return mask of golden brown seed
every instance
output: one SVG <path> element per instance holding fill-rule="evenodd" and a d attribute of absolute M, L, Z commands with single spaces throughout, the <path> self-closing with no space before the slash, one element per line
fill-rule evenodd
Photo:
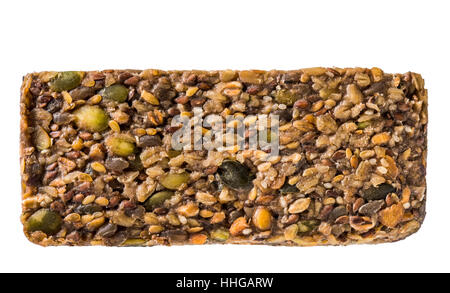
<path fill-rule="evenodd" d="M 71 104 L 73 100 L 72 99 L 71 95 L 66 91 L 64 91 L 63 90 L 62 95 L 67 104 Z"/>
<path fill-rule="evenodd" d="M 216 224 L 222 222 L 225 218 L 225 213 L 223 212 L 216 212 L 218 213 L 214 213 L 214 214 L 210 221 L 212 225 L 213 224 Z"/>
<path fill-rule="evenodd" d="M 207 236 L 204 234 L 200 233 L 198 234 L 194 234 L 190 236 L 190 243 L 197 245 L 199 245 L 204 244 L 207 240 Z"/>
<path fill-rule="evenodd" d="M 102 173 L 106 173 L 106 169 L 104 165 L 98 162 L 95 162 L 91 163 L 91 165 L 92 169 L 98 172 Z"/>
<path fill-rule="evenodd" d="M 92 203 L 95 199 L 95 195 L 89 195 L 87 196 L 83 199 L 82 204 L 85 205 Z"/>
<path fill-rule="evenodd" d="M 109 127 L 115 132 L 119 133 L 121 129 L 120 128 L 119 124 L 114 120 L 110 120 L 108 123 Z"/>
<path fill-rule="evenodd" d="M 201 210 L 199 214 L 201 217 L 205 218 L 209 218 L 213 216 L 215 214 L 212 211 L 208 210 Z"/>
<path fill-rule="evenodd" d="M 80 138 L 76 138 L 72 143 L 72 149 L 79 151 L 80 150 L 83 148 L 83 140 Z"/>
<path fill-rule="evenodd" d="M 399 204 L 393 204 L 392 206 L 388 207 L 383 210 L 379 212 L 380 220 L 381 223 L 386 226 L 390 228 L 393 228 L 401 221 L 404 214 L 404 209 L 402 203 L 397 203 Z"/>
<path fill-rule="evenodd" d="M 253 223 L 258 229 L 263 231 L 268 230 L 271 228 L 272 215 L 268 209 L 263 207 L 258 207 L 255 211 L 252 218 Z"/>
<path fill-rule="evenodd" d="M 148 230 L 150 234 L 156 234 L 161 232 L 165 229 L 162 226 L 158 225 L 151 225 Z"/>
<path fill-rule="evenodd" d="M 357 156 L 353 155 L 350 159 L 350 163 L 352 167 L 356 169 L 357 168 L 359 163 L 358 160 Z"/>
<path fill-rule="evenodd" d="M 391 138 L 390 134 L 387 132 L 382 132 L 384 133 L 380 133 L 373 136 L 371 140 L 373 144 L 378 145 L 384 144 L 388 142 Z"/>
<path fill-rule="evenodd" d="M 99 197 L 95 199 L 95 203 L 101 206 L 107 206 L 109 204 L 109 200 L 105 197 Z"/>
<path fill-rule="evenodd" d="M 297 235 L 299 229 L 297 224 L 292 224 L 285 229 L 284 234 L 286 240 L 294 240 Z"/>
<path fill-rule="evenodd" d="M 158 99 L 152 94 L 144 90 L 143 91 L 141 95 L 141 98 L 145 101 L 153 105 L 158 105 L 160 104 Z"/>
<path fill-rule="evenodd" d="M 186 92 L 186 96 L 189 97 L 193 96 L 198 90 L 198 87 L 189 87 L 187 91 Z"/>

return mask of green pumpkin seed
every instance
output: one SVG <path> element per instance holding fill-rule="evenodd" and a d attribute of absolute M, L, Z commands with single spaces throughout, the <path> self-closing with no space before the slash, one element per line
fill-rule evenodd
<path fill-rule="evenodd" d="M 173 158 L 176 157 L 182 153 L 182 151 L 181 150 L 177 150 L 170 149 L 167 153 L 169 158 Z"/>
<path fill-rule="evenodd" d="M 163 204 L 165 200 L 170 199 L 174 194 L 174 192 L 173 191 L 163 190 L 165 191 L 161 191 L 154 194 L 145 201 L 144 205 L 147 211 L 150 211 L 159 206 Z"/>
<path fill-rule="evenodd" d="M 103 98 L 113 100 L 119 102 L 125 102 L 128 96 L 128 90 L 129 89 L 124 86 L 119 84 L 115 84 L 105 88 L 100 91 L 99 93 Z"/>
<path fill-rule="evenodd" d="M 175 190 L 176 190 L 183 184 L 188 182 L 190 177 L 189 173 L 183 172 L 185 173 L 175 174 L 177 173 L 168 174 L 161 178 L 160 183 L 163 186 L 168 189 Z"/>
<path fill-rule="evenodd" d="M 290 106 L 294 104 L 299 98 L 299 96 L 291 91 L 286 89 L 280 89 L 282 90 L 277 90 L 274 95 L 276 103 L 283 104 Z"/>
<path fill-rule="evenodd" d="M 250 189 L 253 186 L 252 181 L 253 179 L 250 174 L 250 170 L 247 167 L 236 161 L 230 160 L 226 160 L 219 166 L 218 171 L 219 176 L 223 184 L 233 189 L 242 190 Z"/>
<path fill-rule="evenodd" d="M 126 157 L 134 153 L 135 149 L 135 145 L 131 141 L 118 137 L 113 137 L 107 140 L 107 147 L 116 155 L 124 157 Z"/>
<path fill-rule="evenodd" d="M 108 127 L 108 116 L 104 110 L 98 106 L 84 105 L 73 112 L 75 118 L 75 122 L 78 127 L 82 129 L 87 130 L 91 132 L 100 132 L 104 130 Z"/>
<path fill-rule="evenodd" d="M 360 122 L 357 124 L 358 128 L 358 129 L 362 130 L 364 129 L 370 125 L 370 122 L 368 121 L 364 121 L 366 122 Z"/>
<path fill-rule="evenodd" d="M 65 72 L 59 72 L 55 78 L 49 83 L 50 89 L 53 91 L 59 92 L 72 90 L 81 84 L 82 77 L 80 73 L 81 72 L 71 71 L 67 71 Z"/>
<path fill-rule="evenodd" d="M 213 230 L 210 235 L 212 239 L 219 241 L 223 241 L 221 242 L 228 240 L 228 239 L 230 235 L 229 231 L 228 231 L 224 229 L 218 228 L 220 229 Z"/>
<path fill-rule="evenodd" d="M 26 222 L 25 227 L 28 232 L 41 231 L 48 235 L 52 235 L 57 233 L 61 229 L 62 220 L 61 216 L 55 212 L 54 212 L 49 209 L 43 209 L 38 210 L 34 213 L 28 218 Z"/>
<path fill-rule="evenodd" d="M 320 223 L 320 221 L 316 220 L 303 220 L 298 223 L 299 231 L 301 233 L 306 233 L 311 231 L 318 227 Z"/>

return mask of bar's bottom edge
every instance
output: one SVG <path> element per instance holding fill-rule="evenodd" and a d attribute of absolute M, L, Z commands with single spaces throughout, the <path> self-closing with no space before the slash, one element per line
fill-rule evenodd
<path fill-rule="evenodd" d="M 370 235 L 365 236 L 358 234 L 351 234 L 347 239 L 343 240 L 337 238 L 332 235 L 322 235 L 316 234 L 308 236 L 299 236 L 292 240 L 286 240 L 283 235 L 270 237 L 271 238 L 260 240 L 254 240 L 242 237 L 232 237 L 225 241 L 212 240 L 200 245 L 226 244 L 249 245 L 283 246 L 292 247 L 323 246 L 344 246 L 356 244 L 376 244 L 397 242 L 406 238 L 416 233 L 422 227 L 423 217 L 420 222 L 416 220 L 409 221 L 402 224 L 398 227 L 389 231 L 379 231 Z M 62 237 L 50 236 L 49 237 L 37 238 L 28 232 L 24 230 L 24 234 L 29 241 L 35 244 L 46 247 L 47 246 L 109 246 L 101 240 L 95 240 L 97 239 L 76 242 L 72 242 Z M 115 246 L 127 247 L 132 246 L 144 247 L 153 246 L 172 246 L 195 245 L 187 240 L 180 242 L 159 242 L 152 240 L 138 239 L 127 239 L 125 242 Z"/>

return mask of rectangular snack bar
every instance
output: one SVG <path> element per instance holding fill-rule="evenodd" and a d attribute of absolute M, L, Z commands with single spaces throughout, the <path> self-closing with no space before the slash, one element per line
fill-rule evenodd
<path fill-rule="evenodd" d="M 391 242 L 402 239 L 418 230 L 425 217 L 427 132 L 427 94 L 422 77 L 417 73 L 388 74 L 377 68 L 309 68 L 289 71 L 234 70 L 204 71 L 121 70 L 49 72 L 26 74 L 21 90 L 21 135 L 22 219 L 26 238 L 40 245 L 85 245 L 138 246 L 229 243 L 301 246 Z"/>

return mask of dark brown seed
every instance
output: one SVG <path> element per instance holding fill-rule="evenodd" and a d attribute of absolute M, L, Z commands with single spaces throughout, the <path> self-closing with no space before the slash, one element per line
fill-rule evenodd
<path fill-rule="evenodd" d="M 91 140 L 92 138 L 92 134 L 89 132 L 83 131 L 79 133 L 79 137 L 84 140 L 86 141 L 87 140 Z"/>
<path fill-rule="evenodd" d="M 206 101 L 206 99 L 202 97 L 197 97 L 190 100 L 190 102 L 192 107 L 198 107 L 203 105 Z"/>
<path fill-rule="evenodd" d="M 109 201 L 108 207 L 111 208 L 112 208 L 118 205 L 120 201 L 120 197 L 118 196 L 113 196 Z"/>
<path fill-rule="evenodd" d="M 332 155 L 331 159 L 336 162 L 337 161 L 342 159 L 346 157 L 346 155 L 345 151 L 341 150 L 340 150 L 336 152 Z"/>
<path fill-rule="evenodd" d="M 66 236 L 66 238 L 67 240 L 74 243 L 78 243 L 80 239 L 81 239 L 80 234 L 78 231 L 74 231 L 70 233 Z"/>
<path fill-rule="evenodd" d="M 401 103 L 397 105 L 398 109 L 399 110 L 403 112 L 405 112 L 409 111 L 410 107 L 408 104 L 405 103 Z"/>
<path fill-rule="evenodd" d="M 138 83 L 140 79 L 139 76 L 133 76 L 129 78 L 124 81 L 124 84 L 127 85 L 132 86 L 136 86 Z"/>
<path fill-rule="evenodd" d="M 81 203 L 83 201 L 84 197 L 85 196 L 81 193 L 76 194 L 73 198 L 73 201 L 77 203 Z"/>
<path fill-rule="evenodd" d="M 281 223 L 285 225 L 289 225 L 297 222 L 299 218 L 299 215 L 297 214 L 289 214 L 291 215 L 286 215 L 282 217 L 281 222 Z"/>
<path fill-rule="evenodd" d="M 179 104 L 185 104 L 189 101 L 189 97 L 185 95 L 177 97 L 174 101 Z"/>
<path fill-rule="evenodd" d="M 169 108 L 167 111 L 167 113 L 170 114 L 168 115 L 172 117 L 180 114 L 180 110 L 174 106 L 174 107 Z"/>
<path fill-rule="evenodd" d="M 46 107 L 46 110 L 52 114 L 58 111 L 62 108 L 63 104 L 62 99 L 56 98 L 55 98 L 48 102 L 48 103 Z"/>
<path fill-rule="evenodd" d="M 120 82 L 124 82 L 126 80 L 132 77 L 133 75 L 131 73 L 127 72 L 122 72 L 124 73 L 120 73 L 118 76 L 118 78 Z"/>
<path fill-rule="evenodd" d="M 68 152 L 66 155 L 66 157 L 72 160 L 77 159 L 81 157 L 81 155 L 80 151 L 70 151 L 72 152 Z"/>
<path fill-rule="evenodd" d="M 100 72 L 95 72 L 97 73 L 93 73 L 91 76 L 93 80 L 101 80 L 105 78 L 105 75 L 104 74 Z"/>
<path fill-rule="evenodd" d="M 40 93 L 41 89 L 37 87 L 32 87 L 28 90 L 35 96 L 38 96 Z"/>
<path fill-rule="evenodd" d="M 331 211 L 328 216 L 328 221 L 331 221 L 329 222 L 334 223 L 336 219 L 346 214 L 347 212 L 346 207 L 344 206 L 338 206 Z"/>
<path fill-rule="evenodd" d="M 333 209 L 333 206 L 331 205 L 327 205 L 323 207 L 319 214 L 319 219 L 323 220 L 327 219 L 327 218 L 329 214 Z"/>
<path fill-rule="evenodd" d="M 129 166 L 129 163 L 125 160 L 122 158 L 112 157 L 114 158 L 109 158 L 105 161 L 105 165 L 107 169 L 111 170 L 111 171 L 120 173 L 121 172 Z"/>
<path fill-rule="evenodd" d="M 44 105 L 51 101 L 53 99 L 52 96 L 48 95 L 42 95 L 38 97 L 36 101 L 37 101 L 38 104 L 44 104 Z"/>
<path fill-rule="evenodd" d="M 191 86 L 195 85 L 197 81 L 197 75 L 193 73 L 191 74 L 189 74 L 183 81 L 184 84 Z"/>
<path fill-rule="evenodd" d="M 180 230 L 168 230 L 161 233 L 161 236 L 164 237 L 168 238 L 169 242 L 172 243 L 179 243 L 187 240 L 188 236 L 187 232 Z"/>
<path fill-rule="evenodd" d="M 202 90 L 207 90 L 211 89 L 211 87 L 208 83 L 202 82 L 198 84 L 198 88 Z"/>
<path fill-rule="evenodd" d="M 95 89 L 92 87 L 77 87 L 69 92 L 71 96 L 74 101 L 84 99 L 86 99 L 94 95 L 95 95 Z"/>
<path fill-rule="evenodd" d="M 307 100 L 303 99 L 301 99 L 297 100 L 294 104 L 294 107 L 301 109 L 305 109 L 309 107 L 309 102 Z"/>
<path fill-rule="evenodd" d="M 64 204 L 59 201 L 55 201 L 51 203 L 50 208 L 52 210 L 62 214 L 64 210 Z"/>
<path fill-rule="evenodd" d="M 151 135 L 153 136 L 148 135 L 144 135 L 139 138 L 139 141 L 138 146 L 143 148 L 150 147 L 158 146 L 162 145 L 162 141 L 160 137 L 156 135 Z"/>
<path fill-rule="evenodd" d="M 75 212 L 81 214 L 92 214 L 97 212 L 101 212 L 103 209 L 102 207 L 94 203 L 90 203 L 92 204 L 82 205 L 80 205 L 74 209 Z"/>
<path fill-rule="evenodd" d="M 246 91 L 248 94 L 255 95 L 261 90 L 261 87 L 258 85 L 251 85 L 247 87 Z"/>
<path fill-rule="evenodd" d="M 101 237 L 111 237 L 116 233 L 117 229 L 117 225 L 110 223 L 108 223 L 99 228 L 97 235 Z"/>
<path fill-rule="evenodd" d="M 58 163 L 56 162 L 55 162 L 51 164 L 46 167 L 47 172 L 48 171 L 51 171 L 55 169 L 57 167 Z"/>
<path fill-rule="evenodd" d="M 119 209 L 123 210 L 127 210 L 132 209 L 136 207 L 136 204 L 133 202 L 129 200 L 123 200 L 119 205 Z"/>
<path fill-rule="evenodd" d="M 78 185 L 77 189 L 81 192 L 86 192 L 90 191 L 91 187 L 92 187 L 91 182 L 85 182 Z"/>

